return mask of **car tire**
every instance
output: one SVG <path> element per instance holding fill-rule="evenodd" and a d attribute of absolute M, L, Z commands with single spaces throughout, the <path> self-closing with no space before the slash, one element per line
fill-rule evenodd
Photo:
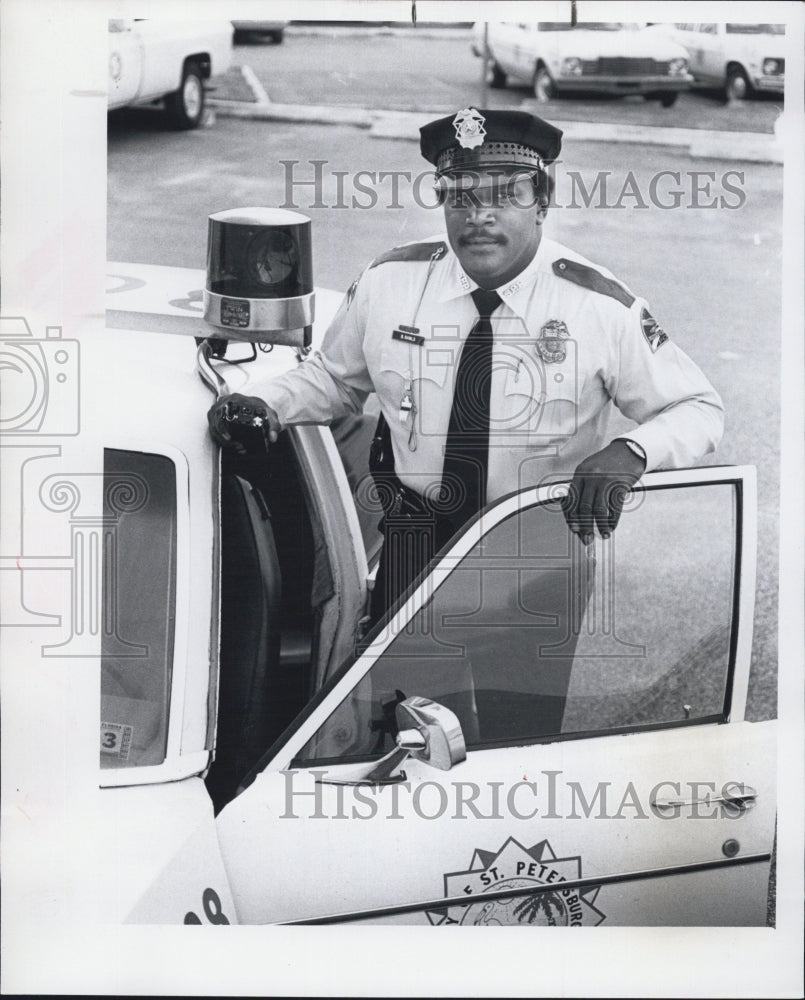
<path fill-rule="evenodd" d="M 555 95 L 556 90 L 554 82 L 549 72 L 545 66 L 541 65 L 535 69 L 533 81 L 533 90 L 534 96 L 538 103 L 546 103 L 552 99 Z"/>
<path fill-rule="evenodd" d="M 181 129 L 193 129 L 198 127 L 202 120 L 205 104 L 205 95 L 201 71 L 196 63 L 188 63 L 185 67 L 180 88 L 165 98 L 165 107 L 169 120 L 174 128 Z"/>
<path fill-rule="evenodd" d="M 505 87 L 507 79 L 506 73 L 501 69 L 499 65 L 494 59 L 490 57 L 486 70 L 486 81 L 489 87 L 493 89 L 501 89 Z"/>
<path fill-rule="evenodd" d="M 678 92 L 673 91 L 671 92 L 663 92 L 658 95 L 660 105 L 664 108 L 670 108 L 675 104 L 678 98 Z"/>
<path fill-rule="evenodd" d="M 727 103 L 733 103 L 744 100 L 750 96 L 751 88 L 749 81 L 744 71 L 741 67 L 733 66 L 728 69 L 726 81 L 724 90 L 725 94 L 725 99 Z"/>

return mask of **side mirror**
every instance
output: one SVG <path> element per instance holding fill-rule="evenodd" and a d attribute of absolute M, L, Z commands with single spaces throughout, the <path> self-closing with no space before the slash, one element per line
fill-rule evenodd
<path fill-rule="evenodd" d="M 398 704 L 396 711 L 396 717 L 399 729 L 398 746 L 402 746 L 400 739 L 407 730 L 415 730 L 425 741 L 425 747 L 412 747 L 409 751 L 411 756 L 441 770 L 449 770 L 454 765 L 466 759 L 466 748 L 460 722 L 453 712 L 437 702 L 418 696 L 413 696 Z"/>
<path fill-rule="evenodd" d="M 396 709 L 396 718 L 399 728 L 395 748 L 380 760 L 335 776 L 318 779 L 322 783 L 351 785 L 364 784 L 391 784 L 406 780 L 405 772 L 396 770 L 406 758 L 411 756 L 441 770 L 447 770 L 466 759 L 466 747 L 460 723 L 456 715 L 441 704 L 423 697 L 413 696 L 399 703 Z"/>

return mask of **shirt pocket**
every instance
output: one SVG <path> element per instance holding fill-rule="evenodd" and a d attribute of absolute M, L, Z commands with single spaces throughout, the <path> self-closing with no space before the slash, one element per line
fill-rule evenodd
<path fill-rule="evenodd" d="M 527 353 L 523 351 L 507 369 L 503 386 L 504 408 L 509 425 L 508 432 L 520 445 L 535 449 L 544 448 L 555 454 L 562 444 L 574 436 L 578 429 L 580 380 L 578 374 L 574 349 L 569 351 L 561 363 L 547 363 L 538 357 L 535 351 Z"/>

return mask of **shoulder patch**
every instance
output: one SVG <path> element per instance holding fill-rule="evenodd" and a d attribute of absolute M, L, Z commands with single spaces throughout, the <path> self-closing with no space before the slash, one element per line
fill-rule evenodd
<path fill-rule="evenodd" d="M 442 241 L 427 243 L 415 243 L 394 248 L 375 258 L 369 266 L 373 268 L 383 263 L 403 261 L 421 261 L 438 260 L 447 253 L 447 245 Z"/>
<path fill-rule="evenodd" d="M 628 308 L 634 303 L 635 299 L 620 283 L 603 275 L 598 271 L 586 265 L 567 259 L 563 258 L 553 262 L 552 268 L 556 275 L 588 289 L 614 298 Z"/>

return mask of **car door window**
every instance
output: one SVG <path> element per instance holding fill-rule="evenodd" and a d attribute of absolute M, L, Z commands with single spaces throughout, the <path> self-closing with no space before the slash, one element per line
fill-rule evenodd
<path fill-rule="evenodd" d="M 100 766 L 105 769 L 161 764 L 166 755 L 176 609 L 177 513 L 175 464 L 167 456 L 114 449 L 104 449 L 104 509 L 102 554 L 103 620 L 101 624 L 101 701 Z M 81 554 L 90 559 L 91 550 Z"/>
<path fill-rule="evenodd" d="M 385 646 L 357 684 L 298 755 L 297 763 L 367 759 L 393 746 L 393 709 L 399 699 L 420 694 L 453 709 L 460 721 L 469 750 L 727 719 L 739 607 L 735 582 L 740 572 L 741 502 L 740 481 L 721 482 L 653 486 L 633 491 L 615 534 L 587 549 L 567 530 L 558 500 L 527 503 L 501 519 L 459 559 L 447 554 L 442 565 L 456 564 L 442 580 L 434 571 L 419 584 L 417 612 Z"/>

